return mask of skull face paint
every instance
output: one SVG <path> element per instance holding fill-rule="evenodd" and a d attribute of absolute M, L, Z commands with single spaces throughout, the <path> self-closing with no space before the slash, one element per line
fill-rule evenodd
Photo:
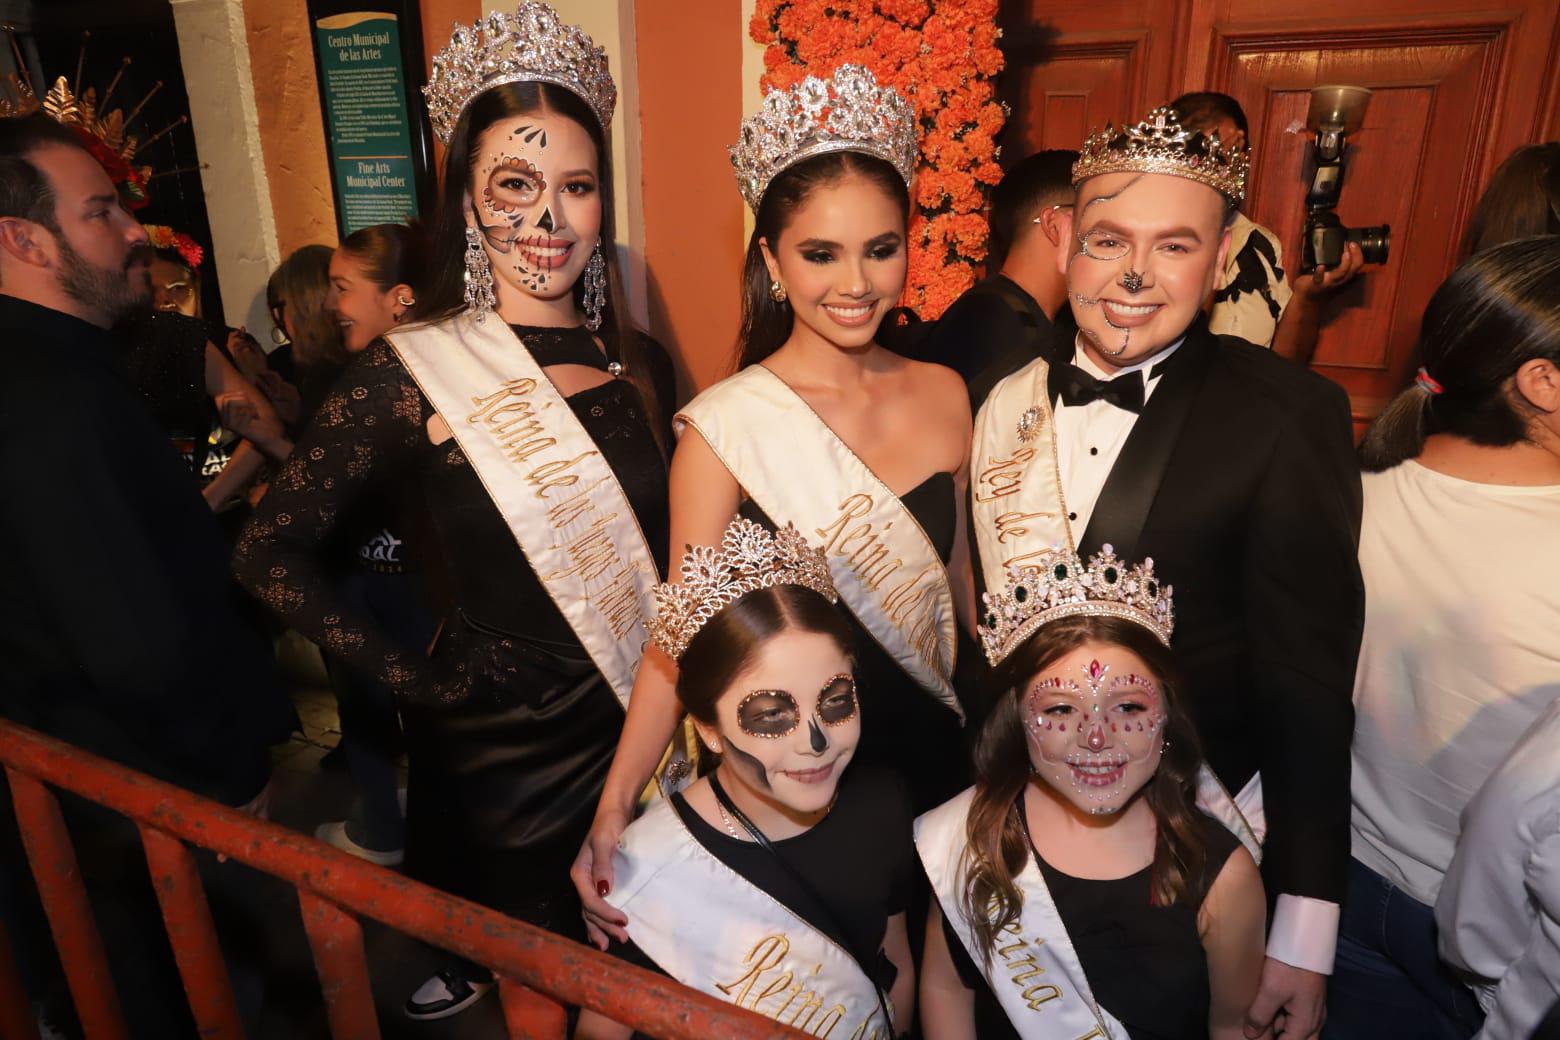
<path fill-rule="evenodd" d="M 472 168 L 468 222 L 482 234 L 501 304 L 507 291 L 553 301 L 571 292 L 600 237 L 602 218 L 598 157 L 595 145 L 586 129 L 572 119 L 551 113 L 537 113 L 498 121 L 482 134 Z"/>
<path fill-rule="evenodd" d="M 859 743 L 861 730 L 859 704 L 849 661 L 831 638 L 823 634 L 791 630 L 772 637 L 716 703 L 717 731 L 725 762 L 753 791 L 801 814 L 819 811 L 832 802 L 840 777 Z"/>
<path fill-rule="evenodd" d="M 1144 361 L 1174 343 L 1194 320 L 1222 268 L 1229 237 L 1224 228 L 1224 199 L 1215 189 L 1182 177 L 1165 174 L 1123 173 L 1092 177 L 1079 186 L 1074 225 L 1077 247 L 1062 262 L 1072 309 L 1087 348 L 1098 363 L 1121 368 Z"/>
<path fill-rule="evenodd" d="M 1136 655 L 1123 647 L 1089 642 L 1056 660 L 1030 680 L 1022 705 L 1032 767 L 1043 781 L 1077 809 L 1088 814 L 1106 814 L 1121 811 L 1154 775 L 1163 752 L 1164 707 L 1159 685 Z"/>

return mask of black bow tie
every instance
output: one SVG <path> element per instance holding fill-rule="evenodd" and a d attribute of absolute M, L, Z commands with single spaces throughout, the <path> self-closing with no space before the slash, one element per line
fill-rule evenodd
<path fill-rule="evenodd" d="M 1064 406 L 1081 406 L 1100 400 L 1132 413 L 1141 413 L 1144 402 L 1144 383 L 1142 370 L 1124 374 L 1109 380 L 1100 380 L 1069 361 L 1051 365 L 1048 375 L 1048 388 L 1053 401 L 1059 400 Z"/>

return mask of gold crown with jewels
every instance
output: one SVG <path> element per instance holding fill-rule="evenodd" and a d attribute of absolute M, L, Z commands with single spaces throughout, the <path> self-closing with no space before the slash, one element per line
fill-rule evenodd
<path fill-rule="evenodd" d="M 610 124 L 617 94 L 605 51 L 580 27 L 564 23 L 550 4 L 525 0 L 510 14 L 496 11 L 467 27 L 456 23 L 448 45 L 433 58 L 431 81 L 423 88 L 433 130 L 440 141 L 447 145 L 464 110 L 479 94 L 493 87 L 514 82 L 547 82 L 568 90 L 584 100 L 597 117 L 604 131 Z"/>
<path fill-rule="evenodd" d="M 845 63 L 828 80 L 810 75 L 791 89 L 769 91 L 758 111 L 743 121 L 739 141 L 728 150 L 742 196 L 755 214 L 772 179 L 786 169 L 815 155 L 852 150 L 877 157 L 891 164 L 909 186 L 919 153 L 914 109 L 893 87 L 880 86 L 872 72 L 863 66 Z"/>
<path fill-rule="evenodd" d="M 1184 128 L 1174 108 L 1158 107 L 1139 123 L 1118 129 L 1108 122 L 1102 130 L 1091 131 L 1072 169 L 1073 187 L 1094 176 L 1124 172 L 1169 174 L 1197 181 L 1219 191 L 1235 204 L 1244 199 L 1249 167 L 1248 150 L 1223 147 L 1216 132 L 1205 133 Z"/>
<path fill-rule="evenodd" d="M 983 596 L 985 612 L 977 631 L 991 666 L 997 666 L 1042 626 L 1061 618 L 1073 616 L 1101 616 L 1122 618 L 1145 627 L 1168 648 L 1174 628 L 1173 589 L 1156 578 L 1151 557 L 1131 568 L 1117 558 L 1111 545 L 1106 545 L 1085 564 L 1077 554 L 1057 549 L 1038 564 L 1009 568 L 1007 585 L 997 596 L 988 590 Z"/>
<path fill-rule="evenodd" d="M 713 546 L 688 546 L 680 564 L 681 583 L 660 583 L 653 591 L 656 609 L 647 627 L 653 642 L 675 660 L 679 659 L 699 630 L 723 609 L 752 591 L 780 585 L 798 585 L 815 591 L 833 604 L 839 600 L 823 551 L 810 546 L 790 523 L 773 534 L 750 520 L 738 517 L 725 529 L 719 549 Z"/>

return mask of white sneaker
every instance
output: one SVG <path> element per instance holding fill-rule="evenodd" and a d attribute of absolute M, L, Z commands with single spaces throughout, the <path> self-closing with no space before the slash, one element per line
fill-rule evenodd
<path fill-rule="evenodd" d="M 316 838 L 342 851 L 361 859 L 381 866 L 392 867 L 401 865 L 404 860 L 404 849 L 378 851 L 367 848 L 354 841 L 347 832 L 345 820 L 322 823 L 315 831 Z"/>
<path fill-rule="evenodd" d="M 404 1012 L 409 1018 L 427 1021 L 451 1017 L 467 1009 L 493 988 L 494 983 L 469 981 L 454 971 L 445 970 L 429 978 L 405 1003 Z"/>

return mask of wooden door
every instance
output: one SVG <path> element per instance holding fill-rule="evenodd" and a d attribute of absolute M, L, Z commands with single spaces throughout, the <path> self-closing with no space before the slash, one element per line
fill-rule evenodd
<path fill-rule="evenodd" d="M 1280 235 L 1287 266 L 1298 259 L 1310 138 L 1303 130 L 1310 87 L 1328 83 L 1354 83 L 1374 90 L 1363 129 L 1351 138 L 1339 216 L 1350 226 L 1389 223 L 1393 229 L 1390 261 L 1367 271 L 1334 298 L 1313 366 L 1348 389 L 1360 426 L 1409 378 L 1422 309 L 1456 262 L 1465 224 L 1490 172 L 1515 146 L 1560 135 L 1560 67 L 1551 67 L 1549 55 L 1560 53 L 1560 17 L 1550 0 L 1517 0 L 1497 8 L 1488 0 L 1376 0 L 1367 9 L 1352 0 L 1310 0 L 1301 19 L 1294 5 L 1270 0 L 1191 0 L 1173 4 L 1054 4 L 1039 0 L 1014 1 L 1005 10 L 1009 65 L 1004 89 L 1017 123 L 1006 139 L 1019 155 L 1036 146 L 1066 146 L 1077 106 L 1054 98 L 1083 97 L 1089 122 L 1143 112 L 1185 90 L 1210 89 L 1230 93 L 1245 107 L 1252 129 L 1253 177 L 1245 212 Z M 1108 72 L 1084 43 L 1136 40 Z"/>

